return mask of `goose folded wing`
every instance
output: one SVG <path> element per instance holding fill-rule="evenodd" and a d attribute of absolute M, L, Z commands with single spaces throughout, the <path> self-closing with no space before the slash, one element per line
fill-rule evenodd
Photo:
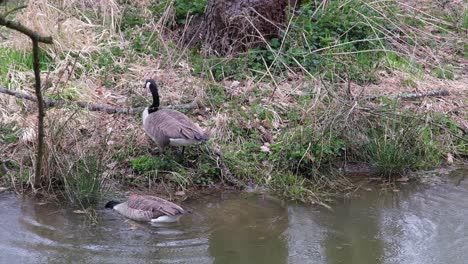
<path fill-rule="evenodd" d="M 159 210 L 160 210 L 166 214 L 171 216 L 184 213 L 185 211 L 183 208 L 178 205 L 164 199 L 155 196 L 151 196 L 148 195 L 144 196 L 148 201 L 151 201 L 159 205 Z"/>
<path fill-rule="evenodd" d="M 174 204 L 163 199 L 151 196 L 140 196 L 138 197 L 130 198 L 127 202 L 129 208 L 145 211 L 152 212 L 153 217 L 158 217 L 162 215 L 166 215 L 173 216 L 179 214 L 183 212 L 182 208 Z"/>
<path fill-rule="evenodd" d="M 202 129 L 195 123 L 189 118 L 180 112 L 168 109 L 164 109 L 161 113 L 157 113 L 160 115 L 158 122 L 159 122 L 158 126 L 164 131 L 164 134 L 171 138 L 178 138 L 193 139 L 202 140 L 206 138 Z"/>

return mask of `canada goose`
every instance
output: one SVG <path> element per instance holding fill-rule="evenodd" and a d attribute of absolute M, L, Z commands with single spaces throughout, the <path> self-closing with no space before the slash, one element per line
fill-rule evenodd
<path fill-rule="evenodd" d="M 157 85 L 153 79 L 146 80 L 145 87 L 149 89 L 152 93 L 153 103 L 143 111 L 143 126 L 146 132 L 156 143 L 161 149 L 163 149 L 168 146 L 183 146 L 182 153 L 184 152 L 185 146 L 209 140 L 209 136 L 205 134 L 201 128 L 188 117 L 184 114 L 178 111 L 169 109 L 159 109 L 159 95 Z"/>
<path fill-rule="evenodd" d="M 190 213 L 192 211 L 185 210 L 181 207 L 173 203 L 161 198 L 153 196 L 133 194 L 129 196 L 127 201 L 122 203 L 113 200 L 108 202 L 105 206 L 105 208 L 113 209 L 127 218 L 137 221 L 164 222 L 173 222 L 178 221 L 183 214 Z"/>

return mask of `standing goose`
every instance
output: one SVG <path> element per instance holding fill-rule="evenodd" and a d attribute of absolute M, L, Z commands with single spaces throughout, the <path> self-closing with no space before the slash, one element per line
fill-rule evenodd
<path fill-rule="evenodd" d="M 122 215 L 130 219 L 137 221 L 164 222 L 173 222 L 178 221 L 183 214 L 190 213 L 190 211 L 185 210 L 181 207 L 173 203 L 161 198 L 154 196 L 131 194 L 126 202 L 121 203 L 117 201 L 109 201 L 105 206 L 105 208 L 113 209 Z"/>
<path fill-rule="evenodd" d="M 153 79 L 148 79 L 144 85 L 152 92 L 153 103 L 143 111 L 143 126 L 146 132 L 156 143 L 161 149 L 163 149 L 168 146 L 183 146 L 182 153 L 184 152 L 185 146 L 194 144 L 199 142 L 208 141 L 209 137 L 205 134 L 201 128 L 188 117 L 179 111 L 168 109 L 159 109 L 159 96 L 157 86 Z"/>

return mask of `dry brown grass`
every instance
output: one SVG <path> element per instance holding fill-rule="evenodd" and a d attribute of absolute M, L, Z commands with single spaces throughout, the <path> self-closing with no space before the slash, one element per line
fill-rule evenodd
<path fill-rule="evenodd" d="M 49 52 L 58 55 L 69 52 L 90 52 L 97 51 L 99 42 L 104 38 L 108 38 L 116 35 L 121 18 L 121 13 L 117 4 L 112 0 L 88 1 L 69 1 L 39 0 L 28 3 L 28 7 L 20 11 L 16 16 L 16 20 L 26 26 L 44 35 L 54 36 L 54 45 L 50 47 Z M 24 36 L 18 33 L 12 33 L 8 41 L 3 45 L 11 45 L 18 49 L 30 50 L 29 40 Z M 81 10 L 95 10 L 94 13 L 85 14 Z M 99 17 L 100 23 L 96 21 Z"/>

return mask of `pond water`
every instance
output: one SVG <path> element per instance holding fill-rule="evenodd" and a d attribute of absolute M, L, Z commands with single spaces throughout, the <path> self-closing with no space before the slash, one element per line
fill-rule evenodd
<path fill-rule="evenodd" d="M 351 198 L 338 201 L 332 205 L 333 210 L 289 202 L 284 202 L 266 195 L 229 193 L 202 196 L 182 203 L 184 207 L 192 209 L 194 213 L 181 219 L 179 223 L 153 225 L 127 220 L 111 210 L 99 210 L 98 223 L 94 225 L 83 215 L 53 204 L 43 204 L 31 199 L 18 197 L 10 193 L 0 193 L 0 263 L 273 263 L 360 263 L 409 263 L 414 264 L 443 263 L 468 264 L 468 179 L 463 179 L 468 170 L 455 170 L 446 182 L 437 184 L 408 184 L 400 187 L 398 193 L 391 190 L 381 190 L 376 186 L 359 191 Z"/>

